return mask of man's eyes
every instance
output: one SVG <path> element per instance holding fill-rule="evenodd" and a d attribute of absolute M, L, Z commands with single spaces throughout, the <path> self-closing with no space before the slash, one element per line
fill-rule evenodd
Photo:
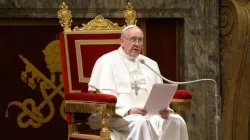
<path fill-rule="evenodd" d="M 137 38 L 131 38 L 131 41 L 135 42 L 137 39 Z M 144 39 L 140 38 L 139 38 L 138 37 L 138 41 L 142 41 Z"/>

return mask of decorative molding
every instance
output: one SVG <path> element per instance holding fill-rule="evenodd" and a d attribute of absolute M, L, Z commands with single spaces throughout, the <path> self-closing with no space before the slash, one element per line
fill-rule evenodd
<path fill-rule="evenodd" d="M 56 14 L 58 10 L 58 8 L 15 8 L 11 9 L 7 8 L 1 8 L 0 11 L 0 18 L 57 18 Z M 148 18 L 158 16 L 156 17 L 161 17 L 165 15 L 165 17 L 173 17 L 173 13 L 177 13 L 179 14 L 175 14 L 180 18 L 190 17 L 194 17 L 194 8 L 166 8 L 168 9 L 162 8 L 156 8 L 148 9 L 143 8 L 139 9 L 136 9 L 137 14 L 137 18 L 143 18 L 147 17 Z M 97 15 L 101 15 L 105 17 L 114 18 L 124 18 L 123 16 L 124 8 L 108 8 L 98 9 L 94 8 L 86 9 L 75 8 L 71 8 L 72 13 L 74 13 L 73 16 L 75 18 L 93 18 Z"/>
<path fill-rule="evenodd" d="M 238 2 L 235 0 L 222 0 L 221 8 L 220 13 L 220 35 L 221 57 L 221 69 L 222 77 L 221 75 L 222 83 L 223 98 L 222 121 L 222 140 L 248 140 L 248 135 L 249 105 L 250 85 L 249 81 L 250 77 L 250 47 L 249 43 L 250 39 L 250 2 L 245 2 L 245 4 Z"/>

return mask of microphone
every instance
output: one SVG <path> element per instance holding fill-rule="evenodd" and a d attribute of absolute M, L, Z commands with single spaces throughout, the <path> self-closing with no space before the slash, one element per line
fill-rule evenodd
<path fill-rule="evenodd" d="M 217 82 L 213 79 L 201 79 L 189 81 L 183 82 L 178 82 L 172 81 L 166 78 L 156 71 L 151 67 L 147 64 L 146 64 L 145 60 L 141 58 L 140 60 L 139 58 L 139 62 L 143 64 L 153 71 L 153 72 L 159 76 L 165 81 L 173 84 L 177 84 L 182 85 L 192 83 L 203 81 L 210 81 L 214 83 L 215 94 L 214 97 L 215 95 L 215 100 L 216 114 L 215 118 L 216 132 L 216 140 L 219 140 L 219 126 L 218 126 L 220 123 L 220 117 L 218 113 L 218 97 L 220 102 L 220 96 L 218 95 L 217 88 Z"/>
<path fill-rule="evenodd" d="M 182 82 L 178 82 L 172 81 L 164 77 L 159 73 L 157 72 L 148 65 L 146 64 L 144 59 L 139 59 L 139 63 L 140 62 L 145 65 L 150 69 L 156 74 L 161 77 L 164 81 L 174 84 L 178 84 L 181 85 L 191 83 L 202 81 L 211 81 L 215 83 L 217 85 L 216 81 L 212 79 L 201 79 L 192 81 Z"/>

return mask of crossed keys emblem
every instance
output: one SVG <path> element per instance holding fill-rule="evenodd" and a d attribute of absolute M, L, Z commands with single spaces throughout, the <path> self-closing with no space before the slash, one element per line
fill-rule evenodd
<path fill-rule="evenodd" d="M 11 102 L 8 106 L 6 112 L 6 117 L 8 117 L 8 110 L 10 106 L 17 106 L 22 109 L 22 113 L 19 114 L 17 118 L 17 122 L 20 128 L 28 128 L 26 127 L 31 126 L 35 128 L 39 128 L 42 124 L 49 122 L 53 117 L 55 113 L 55 108 L 53 103 L 52 100 L 57 94 L 64 98 L 64 92 L 62 91 L 63 87 L 63 82 L 62 78 L 61 65 L 60 53 L 59 42 L 60 41 L 56 40 L 48 44 L 46 48 L 42 51 L 45 55 L 45 60 L 49 69 L 51 73 L 51 77 L 49 78 L 48 78 L 44 75 L 32 64 L 25 58 L 21 55 L 19 55 L 20 59 L 25 63 L 25 71 L 21 73 L 21 78 L 24 82 L 28 84 L 28 86 L 35 90 L 38 85 L 40 88 L 41 93 L 44 99 L 39 105 L 36 105 L 36 103 L 33 99 L 29 98 L 24 100 L 23 102 L 15 101 Z M 65 119 L 64 105 L 64 101 L 63 100 L 60 106 L 60 112 L 61 116 Z M 49 108 L 49 114 L 45 116 L 43 114 L 41 111 L 47 104 Z M 56 80 L 60 84 L 57 86 Z M 29 119 L 27 121 L 27 117 L 28 115 Z M 49 90 L 51 93 L 47 93 Z"/>

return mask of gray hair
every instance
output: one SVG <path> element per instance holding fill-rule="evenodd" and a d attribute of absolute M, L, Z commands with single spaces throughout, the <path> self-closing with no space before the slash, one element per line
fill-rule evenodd
<path fill-rule="evenodd" d="M 126 33 L 127 30 L 131 28 L 139 28 L 140 29 L 138 26 L 134 25 L 130 25 L 126 26 L 122 31 L 121 34 L 121 38 L 125 37 Z"/>

